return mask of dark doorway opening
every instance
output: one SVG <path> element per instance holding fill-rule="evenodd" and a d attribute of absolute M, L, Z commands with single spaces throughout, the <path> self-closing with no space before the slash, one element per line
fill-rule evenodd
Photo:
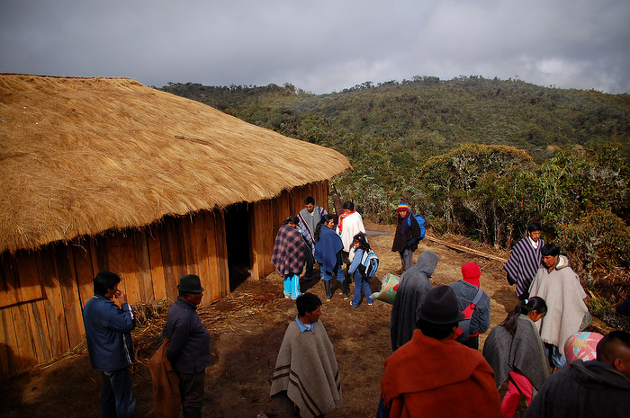
<path fill-rule="evenodd" d="M 227 207 L 225 211 L 226 239 L 228 258 L 230 293 L 250 276 L 251 265 L 250 252 L 251 243 L 249 231 L 249 206 L 244 201 Z"/>

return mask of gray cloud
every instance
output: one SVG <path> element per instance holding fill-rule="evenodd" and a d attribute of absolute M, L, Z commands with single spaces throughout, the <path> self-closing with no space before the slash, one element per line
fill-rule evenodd
<path fill-rule="evenodd" d="M 159 0 L 98 1 L 58 0 L 0 0 L 0 72 L 74 76 L 130 77 L 148 85 L 162 86 L 169 82 L 195 82 L 211 85 L 289 83 L 318 94 L 338 90 L 366 81 L 380 82 L 428 74 L 448 79 L 461 75 L 481 75 L 488 78 L 518 78 L 531 83 L 567 88 L 594 89 L 612 93 L 630 93 L 630 3 L 626 0 L 533 0 L 527 1 L 495 0 L 389 1 L 215 1 L 187 0 L 179 2 Z"/>

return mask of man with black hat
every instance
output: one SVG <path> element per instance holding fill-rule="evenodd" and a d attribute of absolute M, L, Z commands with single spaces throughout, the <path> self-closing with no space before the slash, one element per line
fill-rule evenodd
<path fill-rule="evenodd" d="M 429 291 L 422 305 L 417 311 L 417 324 L 419 329 L 415 330 L 411 341 L 397 349 L 385 362 L 385 370 L 381 384 L 381 399 L 376 417 L 426 416 L 438 417 L 502 417 L 501 402 L 495 385 L 493 370 L 480 353 L 454 341 L 458 323 L 465 316 L 459 311 L 457 299 L 452 289 L 447 286 L 438 286 Z"/>
<path fill-rule="evenodd" d="M 181 277 L 178 284 L 179 296 L 169 310 L 166 324 L 163 331 L 163 336 L 170 339 L 170 344 L 166 351 L 166 357 L 172 365 L 179 378 L 179 387 L 184 418 L 200 418 L 204 393 L 205 369 L 210 365 L 210 337 L 208 331 L 202 323 L 196 310 L 202 299 L 204 290 L 197 275 L 188 274 Z"/>

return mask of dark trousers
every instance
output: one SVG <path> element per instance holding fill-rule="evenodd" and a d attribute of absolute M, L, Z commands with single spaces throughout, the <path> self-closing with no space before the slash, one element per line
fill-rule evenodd
<path fill-rule="evenodd" d="M 305 277 L 304 275 L 305 280 L 311 280 L 313 275 L 314 258 L 312 252 L 312 251 L 308 243 L 305 242 L 305 263 L 306 267 L 305 272 Z"/>
<path fill-rule="evenodd" d="M 102 418 L 136 418 L 136 402 L 134 394 L 131 376 L 128 368 L 118 370 L 109 372 L 103 372 L 103 387 L 101 397 Z"/>
<path fill-rule="evenodd" d="M 478 336 L 471 337 L 466 341 L 462 342 L 462 344 L 470 348 L 477 350 L 479 349 L 479 336 L 477 335 Z"/>
<path fill-rule="evenodd" d="M 205 370 L 195 374 L 189 374 L 178 372 L 177 373 L 180 380 L 179 385 L 183 414 L 184 418 L 201 418 L 202 414 L 202 407 L 204 395 L 205 375 Z"/>
<path fill-rule="evenodd" d="M 407 270 L 413 266 L 413 251 L 408 247 L 401 253 L 399 253 L 400 255 L 403 272 L 407 271 Z"/>

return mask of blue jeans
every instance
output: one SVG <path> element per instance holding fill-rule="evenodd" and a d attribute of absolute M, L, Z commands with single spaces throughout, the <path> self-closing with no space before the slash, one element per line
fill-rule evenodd
<path fill-rule="evenodd" d="M 372 293 L 368 280 L 364 279 L 362 275 L 357 271 L 354 274 L 354 284 L 355 282 L 354 296 L 352 302 L 353 307 L 357 308 L 360 302 L 361 298 L 361 289 L 362 287 L 368 304 L 372 304 L 374 300 L 370 297 Z"/>
<path fill-rule="evenodd" d="M 324 271 L 323 266 L 321 266 L 321 270 L 323 271 L 323 275 L 322 280 L 327 281 L 332 279 L 333 275 L 335 276 L 337 280 L 341 283 L 345 280 L 345 275 L 343 271 L 342 265 L 339 265 L 335 266 L 335 270 L 332 272 Z"/>
<path fill-rule="evenodd" d="M 131 376 L 130 372 L 128 368 L 124 368 L 119 370 L 109 372 L 103 372 L 103 387 L 101 397 L 102 418 L 136 418 L 136 402 L 134 394 Z"/>
<path fill-rule="evenodd" d="M 304 278 L 306 280 L 311 280 L 313 276 L 314 264 L 316 263 L 312 262 L 310 263 L 306 262 L 306 268 Z M 324 276 L 323 268 L 320 264 L 320 279 L 323 280 Z"/>
<path fill-rule="evenodd" d="M 551 365 L 556 367 L 560 369 L 567 367 L 567 361 L 566 357 L 562 354 L 557 346 L 548 343 L 544 343 L 545 352 L 549 359 L 550 359 Z"/>

